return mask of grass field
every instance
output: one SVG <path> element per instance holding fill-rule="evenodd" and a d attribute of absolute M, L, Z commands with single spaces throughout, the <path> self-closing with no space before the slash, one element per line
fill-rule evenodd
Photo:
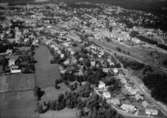
<path fill-rule="evenodd" d="M 65 93 L 66 91 L 70 91 L 70 89 L 63 83 L 58 85 L 60 86 L 60 89 L 56 89 L 55 87 L 48 87 L 44 89 L 45 93 L 43 97 L 42 95 L 42 100 L 47 102 L 48 101 L 53 101 L 57 99 L 59 95 Z"/>
<path fill-rule="evenodd" d="M 36 106 L 36 102 L 35 98 L 33 94 L 33 91 L 27 91 L 25 92 L 12 92 L 0 94 L 0 118 L 38 118 L 38 114 L 36 113 L 35 112 Z"/>
<path fill-rule="evenodd" d="M 50 64 L 50 59 L 51 61 L 52 56 L 47 47 L 42 45 L 43 46 L 41 46 L 36 50 L 35 59 L 38 61 L 36 65 L 36 85 L 42 88 L 45 88 L 49 86 L 54 86 L 55 80 L 60 78 L 59 70 L 58 69 L 58 65 L 56 64 Z"/>
<path fill-rule="evenodd" d="M 55 64 L 50 64 L 50 60 L 52 59 L 52 56 L 47 47 L 43 45 L 41 45 L 36 51 L 36 53 L 35 57 L 38 62 L 36 65 L 36 85 L 42 88 L 45 92 L 44 96 L 42 96 L 41 101 L 45 102 L 52 101 L 56 100 L 60 94 L 65 93 L 63 92 L 69 91 L 69 88 L 63 83 L 59 84 L 60 88 L 61 89 L 55 89 L 54 84 L 56 79 L 60 79 L 60 74 L 58 68 L 59 65 Z M 76 118 L 76 114 L 77 110 L 73 109 L 63 109 L 65 110 L 57 111 L 49 111 L 43 114 L 40 114 L 40 118 Z"/>
<path fill-rule="evenodd" d="M 6 92 L 17 91 L 21 91 L 30 90 L 34 88 L 34 75 L 32 74 L 12 74 L 10 75 L 1 75 L 0 78 L 0 92 Z"/>
<path fill-rule="evenodd" d="M 13 74 L 11 75 L 1 75 L 0 80 L 0 118 L 37 118 L 37 114 L 34 112 L 36 108 L 36 100 L 33 92 L 34 84 L 34 75 L 32 74 Z"/>
<path fill-rule="evenodd" d="M 45 113 L 40 115 L 40 118 L 77 118 L 77 113 L 79 112 L 75 109 L 68 109 L 66 108 L 60 111 L 49 111 Z"/>

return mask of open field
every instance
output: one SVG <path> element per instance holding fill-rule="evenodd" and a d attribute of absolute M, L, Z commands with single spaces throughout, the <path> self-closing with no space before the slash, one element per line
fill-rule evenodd
<path fill-rule="evenodd" d="M 38 118 L 38 117 L 37 113 L 34 112 L 36 108 L 36 101 L 34 96 L 33 91 L 29 91 L 25 92 L 13 92 L 0 94 L 0 118 Z"/>
<path fill-rule="evenodd" d="M 58 65 L 54 64 L 50 64 L 50 59 L 51 55 L 49 51 L 46 46 L 42 46 L 37 49 L 35 57 L 38 62 L 36 65 L 36 71 L 35 75 L 33 74 L 19 74 L 1 75 L 0 80 L 0 118 L 38 118 L 39 114 L 35 112 L 36 106 L 36 98 L 35 98 L 33 90 L 35 86 L 39 86 L 43 88 L 46 94 L 43 96 L 43 100 L 52 100 L 57 98 L 59 94 L 60 94 L 68 90 L 68 88 L 63 84 L 59 85 L 62 87 L 58 90 L 57 91 L 54 87 L 53 88 L 55 79 L 60 77 L 58 69 Z M 72 116 L 75 116 L 73 110 L 65 110 L 67 113 L 68 118 L 76 118 Z M 61 118 L 60 115 L 63 111 L 59 112 L 53 112 L 57 114 L 55 115 L 58 115 L 58 118 Z M 54 114 L 52 114 L 52 112 L 49 116 Z"/>
<path fill-rule="evenodd" d="M 45 113 L 40 115 L 40 118 L 77 118 L 77 110 L 75 109 L 68 109 L 66 108 L 60 111 L 49 111 Z"/>
<path fill-rule="evenodd" d="M 32 90 L 34 87 L 34 75 L 32 74 L 13 74 L 9 75 L 4 75 L 0 76 L 0 92 L 4 92 L 19 91 Z"/>
<path fill-rule="evenodd" d="M 43 46 L 41 46 L 36 50 L 35 59 L 38 61 L 36 65 L 36 85 L 43 88 L 50 86 L 54 86 L 55 80 L 60 78 L 59 70 L 58 69 L 58 65 L 56 64 L 50 64 L 50 60 L 52 57 L 52 56 L 49 51 L 47 47 L 42 45 Z"/>
<path fill-rule="evenodd" d="M 36 108 L 36 100 L 33 92 L 34 84 L 34 75 L 32 74 L 13 74 L 11 75 L 1 75 L 0 80 L 0 118 L 37 118 L 37 114 L 34 112 Z"/>
<path fill-rule="evenodd" d="M 63 83 L 58 85 L 60 86 L 60 89 L 56 89 L 55 87 L 48 87 L 44 89 L 45 93 L 43 97 L 42 95 L 42 100 L 47 102 L 48 101 L 53 101 L 57 99 L 59 95 L 65 93 L 66 91 L 70 91 L 69 87 L 68 89 L 67 86 Z"/>
<path fill-rule="evenodd" d="M 61 89 L 57 89 L 54 87 L 55 81 L 55 80 L 60 78 L 59 70 L 58 69 L 58 65 L 56 64 L 50 64 L 50 60 L 52 59 L 52 56 L 47 47 L 43 45 L 41 45 L 36 51 L 35 57 L 38 62 L 36 65 L 36 86 L 38 86 L 42 88 L 45 92 L 44 96 L 42 96 L 41 101 L 43 101 L 47 102 L 56 100 L 60 94 L 64 93 L 70 89 L 64 84 L 59 84 L 60 88 Z M 49 111 L 43 114 L 40 114 L 40 118 L 76 118 L 76 110 L 70 109 L 63 109 L 65 110 L 57 111 Z"/>

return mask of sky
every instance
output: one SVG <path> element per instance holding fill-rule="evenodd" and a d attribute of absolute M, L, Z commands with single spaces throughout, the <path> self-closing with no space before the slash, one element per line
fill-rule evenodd
<path fill-rule="evenodd" d="M 167 0 L 133 0 L 133 1 L 138 1 L 138 2 L 141 2 L 142 1 L 142 2 L 155 2 L 155 1 L 160 1 L 161 2 L 167 1 Z M 25 1 L 46 2 L 46 1 L 50 1 L 50 0 L 25 0 Z M 0 0 L 0 2 L 5 2 L 5 1 L 8 1 L 8 2 L 13 2 L 13 1 L 22 1 L 22 0 Z M 123 1 L 127 1 L 127 0 L 118 0 L 123 2 Z M 109 0 L 109 1 L 116 1 L 116 0 Z M 103 0 L 98 0 L 98 1 L 103 1 Z M 56 1 L 56 0 L 52 0 L 52 1 Z M 128 1 L 132 1 L 132 0 L 128 0 Z M 24 0 L 23 0 L 24 1 Z M 70 0 L 69 0 L 70 1 Z M 84 0 L 83 0 L 84 1 Z"/>
<path fill-rule="evenodd" d="M 35 2 L 47 2 L 49 0 L 35 0 Z"/>

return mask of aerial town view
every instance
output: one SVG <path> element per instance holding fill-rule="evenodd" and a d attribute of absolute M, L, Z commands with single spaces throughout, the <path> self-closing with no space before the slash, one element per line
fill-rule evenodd
<path fill-rule="evenodd" d="M 62 0 L 0 0 L 0 118 L 167 118 L 167 21 L 167 6 L 167 0 L 147 0 L 143 3 L 142 0 Z"/>

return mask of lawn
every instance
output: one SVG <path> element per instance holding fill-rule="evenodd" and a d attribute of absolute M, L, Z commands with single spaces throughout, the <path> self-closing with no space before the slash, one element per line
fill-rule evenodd
<path fill-rule="evenodd" d="M 36 108 L 36 101 L 33 90 L 34 86 L 34 75 L 32 74 L 12 74 L 10 75 L 1 75 L 0 78 L 0 118 L 37 118 L 37 114 L 34 112 Z"/>
<path fill-rule="evenodd" d="M 43 114 L 40 114 L 40 118 L 77 118 L 78 110 L 74 109 L 70 109 L 66 108 L 60 111 L 49 111 Z"/>
<path fill-rule="evenodd" d="M 44 89 L 45 93 L 43 97 L 42 95 L 42 100 L 47 102 L 48 101 L 53 101 L 57 99 L 59 95 L 65 93 L 66 91 L 70 91 L 70 89 L 63 83 L 58 85 L 60 86 L 60 89 L 56 89 L 55 87 L 48 87 Z"/>
<path fill-rule="evenodd" d="M 34 75 L 32 74 L 13 74 L 9 75 L 1 75 L 0 78 L 0 92 L 15 91 L 17 91 L 30 90 L 34 88 Z"/>
<path fill-rule="evenodd" d="M 45 88 L 50 86 L 54 86 L 55 80 L 60 78 L 59 70 L 58 69 L 58 65 L 56 64 L 50 64 L 50 61 L 52 57 L 51 53 L 50 53 L 48 48 L 46 46 L 42 45 L 36 50 L 35 59 L 38 61 L 36 65 L 35 64 L 36 70 L 36 74 L 35 72 L 36 78 L 36 82 L 37 86 L 42 87 L 40 88 Z"/>
<path fill-rule="evenodd" d="M 36 101 L 34 96 L 33 91 L 28 91 L 26 92 L 12 92 L 0 94 L 0 118 L 38 118 L 38 114 L 35 112 L 36 106 Z"/>

